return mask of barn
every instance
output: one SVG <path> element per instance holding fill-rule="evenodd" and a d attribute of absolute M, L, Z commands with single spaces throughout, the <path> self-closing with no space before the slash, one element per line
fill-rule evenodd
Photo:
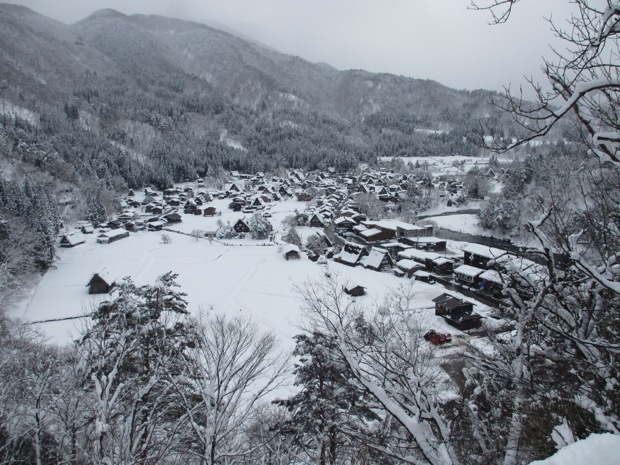
<path fill-rule="evenodd" d="M 108 293 L 114 288 L 115 284 L 115 279 L 111 277 L 108 273 L 104 272 L 98 272 L 100 273 L 95 273 L 86 286 L 89 288 L 89 294 L 103 294 Z"/>

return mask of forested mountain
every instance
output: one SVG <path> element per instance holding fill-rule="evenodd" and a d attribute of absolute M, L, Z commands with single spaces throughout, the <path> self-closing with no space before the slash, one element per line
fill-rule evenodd
<path fill-rule="evenodd" d="M 361 160 L 369 162 L 382 155 L 476 154 L 478 150 L 472 142 L 479 134 L 477 118 L 493 114 L 487 91 L 455 91 L 435 82 L 361 71 L 341 71 L 280 53 L 201 24 L 152 16 L 127 16 L 111 10 L 100 11 L 69 27 L 19 6 L 0 4 L 0 67 L 4 118 L 18 107 L 21 115 L 28 115 L 32 127 L 24 128 L 38 145 L 42 143 L 46 161 L 38 164 L 48 171 L 58 170 L 57 164 L 69 164 L 62 171 L 76 171 L 79 177 L 96 175 L 110 186 L 164 184 L 219 169 L 270 170 L 283 166 L 298 167 L 334 166 L 346 170 Z M 4 137 L 9 137 L 15 122 L 8 118 L 3 125 Z M 23 154 L 4 148 L 12 158 L 24 161 Z M 415 129 L 430 129 L 444 132 L 422 132 Z M 90 157 L 97 152 L 97 162 Z"/>

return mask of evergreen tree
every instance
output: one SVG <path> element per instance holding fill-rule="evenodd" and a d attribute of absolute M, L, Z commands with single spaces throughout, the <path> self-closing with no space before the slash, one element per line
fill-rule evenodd
<path fill-rule="evenodd" d="M 302 242 L 301 238 L 299 234 L 294 226 L 291 226 L 287 231 L 282 237 L 282 240 L 288 243 L 296 245 L 300 248 L 302 246 Z"/>
<path fill-rule="evenodd" d="M 291 417 L 281 428 L 294 437 L 293 442 L 301 454 L 309 454 L 318 464 L 354 463 L 360 449 L 366 449 L 354 439 L 366 434 L 365 424 L 379 419 L 370 407 L 368 397 L 363 388 L 351 381 L 354 377 L 339 351 L 335 341 L 318 331 L 295 336 L 296 346 L 293 356 L 300 357 L 295 369 L 295 385 L 302 387 L 299 393 L 285 401 L 278 402 L 289 410 Z"/>
<path fill-rule="evenodd" d="M 119 286 L 117 298 L 103 304 L 93 313 L 93 325 L 87 329 L 79 344 L 82 357 L 82 368 L 85 381 L 90 381 L 97 399 L 97 405 L 94 422 L 94 460 L 98 463 L 104 463 L 118 456 L 124 460 L 145 461 L 166 451 L 173 439 L 166 427 L 174 429 L 175 417 L 174 390 L 169 382 L 170 377 L 181 371 L 181 363 L 188 345 L 192 345 L 191 333 L 185 320 L 186 308 L 185 294 L 176 290 L 176 274 L 169 272 L 159 277 L 154 285 L 137 286 L 128 277 Z"/>

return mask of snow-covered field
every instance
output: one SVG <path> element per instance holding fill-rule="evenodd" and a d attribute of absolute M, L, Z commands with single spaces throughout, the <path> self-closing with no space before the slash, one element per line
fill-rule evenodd
<path fill-rule="evenodd" d="M 102 300 L 109 299 L 108 295 L 89 295 L 86 285 L 95 272 L 105 271 L 118 279 L 129 275 L 137 285 L 153 283 L 159 275 L 169 271 L 178 273 L 178 283 L 186 294 L 191 312 L 214 311 L 234 315 L 247 315 L 266 328 L 274 331 L 286 348 L 293 348 L 292 336 L 300 332 L 297 326 L 301 321 L 300 299 L 295 288 L 307 281 L 322 279 L 327 270 L 342 281 L 361 285 L 367 287 L 367 295 L 359 298 L 359 302 L 372 305 L 381 301 L 390 290 L 412 282 L 388 273 L 380 273 L 358 267 L 353 268 L 330 261 L 327 266 L 311 262 L 302 254 L 301 260 L 286 261 L 280 251 L 280 245 L 268 241 L 232 240 L 222 243 L 171 232 L 148 232 L 131 233 L 129 238 L 110 244 L 97 244 L 94 235 L 87 236 L 87 242 L 70 249 L 59 249 L 56 267 L 45 274 L 32 292 L 31 296 L 15 311 L 15 315 L 30 321 L 35 321 L 73 317 L 87 313 Z M 432 299 L 444 292 L 442 286 L 413 282 L 416 304 L 428 318 L 428 324 L 441 331 L 459 332 L 448 326 L 443 319 L 434 316 Z M 71 341 L 79 332 L 81 319 L 36 324 L 54 342 L 61 344 Z M 195 229 L 216 229 L 218 217 L 208 218 L 183 214 L 183 223 L 171 225 L 171 229 L 187 233 Z M 271 208 L 273 227 L 281 233 L 281 220 L 296 208 L 303 209 L 304 205 L 294 201 L 277 203 Z M 243 214 L 224 210 L 221 220 L 233 222 Z M 306 237 L 315 230 L 311 228 L 300 228 L 300 233 Z M 162 233 L 172 238 L 169 244 L 162 243 Z M 484 314 L 486 309 L 479 305 L 476 310 Z"/>
<path fill-rule="evenodd" d="M 479 220 L 476 214 L 455 214 L 453 215 L 439 216 L 428 218 L 440 227 L 452 231 L 475 235 L 483 235 L 486 233 L 479 224 Z"/>

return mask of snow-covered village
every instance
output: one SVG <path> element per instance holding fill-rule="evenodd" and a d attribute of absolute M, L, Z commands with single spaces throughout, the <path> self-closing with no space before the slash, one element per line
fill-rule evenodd
<path fill-rule="evenodd" d="M 527 5 L 515 0 L 446 1 L 450 6 L 406 4 L 341 7 L 318 0 L 311 7 L 239 0 L 239 6 L 192 0 L 173 6 L 166 1 L 136 2 L 58 0 L 58 4 L 21 0 L 0 7 L 0 464 L 75 465 L 377 465 L 620 465 L 620 209 L 620 135 L 617 66 L 620 8 L 612 2 L 583 0 Z M 527 71 L 528 59 L 544 50 L 548 46 L 541 75 Z M 439 23 L 447 25 L 462 44 L 445 37 L 427 44 Z M 513 51 L 512 36 L 525 27 L 530 32 Z M 411 43 L 426 43 L 433 56 L 412 52 Z M 362 30 L 353 49 L 346 44 Z"/>

